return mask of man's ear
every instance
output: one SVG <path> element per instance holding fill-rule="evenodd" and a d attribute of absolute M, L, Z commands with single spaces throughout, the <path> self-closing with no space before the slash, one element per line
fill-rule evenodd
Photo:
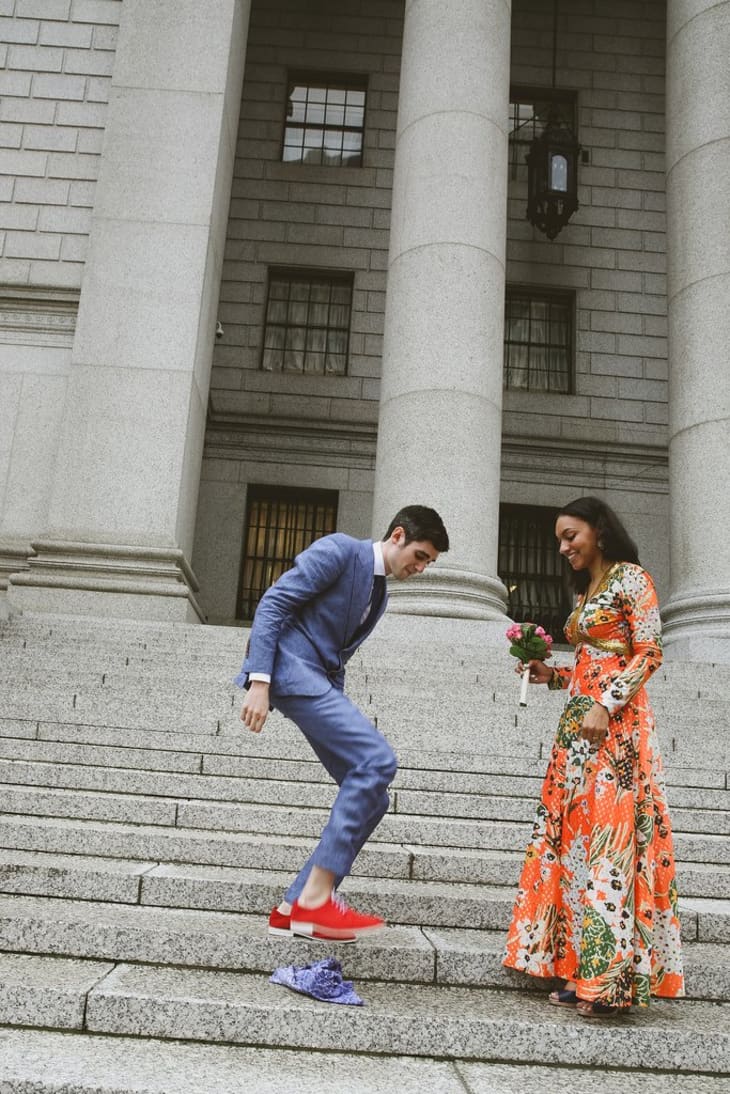
<path fill-rule="evenodd" d="M 392 533 L 390 538 L 393 543 L 399 546 L 404 542 L 406 534 L 404 528 L 401 526 L 396 526 Z"/>

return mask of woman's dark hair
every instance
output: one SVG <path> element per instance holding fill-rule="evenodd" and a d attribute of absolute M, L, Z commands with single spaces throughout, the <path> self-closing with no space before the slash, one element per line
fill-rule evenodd
<path fill-rule="evenodd" d="M 573 516 L 587 522 L 596 530 L 600 549 L 607 560 L 611 562 L 624 562 L 639 563 L 638 551 L 635 543 L 626 530 L 615 512 L 602 500 L 593 496 L 584 496 L 568 503 L 559 510 L 557 516 Z M 576 592 L 584 592 L 590 583 L 590 573 L 586 570 L 573 571 L 568 568 L 568 581 Z"/>
<path fill-rule="evenodd" d="M 447 552 L 449 548 L 449 539 L 446 529 L 440 516 L 433 508 L 417 505 L 403 507 L 395 516 L 391 522 L 383 538 L 387 541 L 396 527 L 403 527 L 406 537 L 405 544 L 415 541 L 429 541 L 438 552 Z"/>

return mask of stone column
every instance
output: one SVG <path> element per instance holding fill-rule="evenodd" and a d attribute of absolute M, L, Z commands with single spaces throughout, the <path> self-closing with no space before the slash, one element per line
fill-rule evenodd
<path fill-rule="evenodd" d="M 669 0 L 667 52 L 667 223 L 670 402 L 669 446 L 670 488 L 670 599 L 663 611 L 666 646 L 671 657 L 730 661 L 730 429 L 730 381 L 728 371 L 728 347 L 730 343 L 730 110 L 730 2 L 713 0 Z"/>
<path fill-rule="evenodd" d="M 507 595 L 496 575 L 499 507 L 507 177 L 507 131 L 510 46 L 510 3 L 506 0 L 406 0 L 394 179 L 374 511 L 376 535 L 402 504 L 429 504 L 441 512 L 453 545 L 431 574 L 392 589 L 391 611 L 475 619 L 503 619 Z"/>
<path fill-rule="evenodd" d="M 29 570 L 10 578 L 10 606 L 27 610 L 185 620 L 197 618 L 196 583 L 189 565 L 196 508 L 219 287 L 237 135 L 250 0 L 221 0 L 201 5 L 197 0 L 124 0 L 102 159 L 72 358 L 72 368 L 45 536 L 34 544 Z"/>

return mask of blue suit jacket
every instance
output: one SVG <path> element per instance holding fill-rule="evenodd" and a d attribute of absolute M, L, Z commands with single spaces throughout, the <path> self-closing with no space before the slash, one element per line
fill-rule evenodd
<path fill-rule="evenodd" d="M 346 663 L 383 614 L 388 599 L 368 621 L 368 626 L 352 641 L 371 596 L 374 571 L 372 540 L 357 540 L 339 532 L 319 539 L 296 557 L 294 564 L 263 596 L 256 611 L 244 662 L 236 683 L 246 686 L 249 672 L 270 674 L 272 691 L 285 695 L 322 695 L 333 685 L 342 689 Z"/>

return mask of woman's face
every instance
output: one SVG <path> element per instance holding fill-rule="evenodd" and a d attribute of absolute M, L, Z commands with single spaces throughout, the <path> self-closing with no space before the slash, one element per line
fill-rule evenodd
<path fill-rule="evenodd" d="M 558 543 L 560 554 L 567 558 L 568 562 L 574 570 L 590 569 L 593 565 L 602 561 L 603 555 L 598 546 L 598 534 L 596 529 L 588 522 L 580 518 L 568 515 L 561 514 L 556 521 L 555 532 Z"/>

